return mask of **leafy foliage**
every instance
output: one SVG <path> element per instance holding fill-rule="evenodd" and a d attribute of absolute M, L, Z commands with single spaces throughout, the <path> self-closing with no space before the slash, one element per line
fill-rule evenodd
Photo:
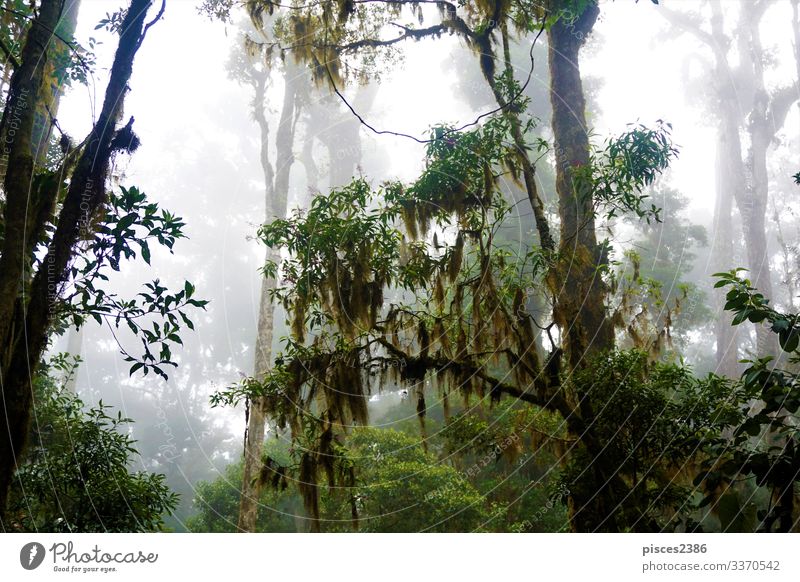
<path fill-rule="evenodd" d="M 487 519 L 489 511 L 482 496 L 453 468 L 438 461 L 433 455 L 422 450 L 417 439 L 396 431 L 370 428 L 363 428 L 354 432 L 346 444 L 356 465 L 359 485 L 357 496 L 360 512 L 359 523 L 362 531 L 385 532 L 464 532 L 480 528 Z"/>
<path fill-rule="evenodd" d="M 653 204 L 648 207 L 644 204 L 649 195 L 641 193 L 648 187 L 653 185 L 658 176 L 668 168 L 670 163 L 678 154 L 678 150 L 671 141 L 671 124 L 658 120 L 657 126 L 652 128 L 639 124 L 615 138 L 608 140 L 599 155 L 594 155 L 589 166 L 575 173 L 576 190 L 591 195 L 595 203 L 606 211 L 606 216 L 610 218 L 622 214 L 632 213 L 648 222 L 652 220 L 659 221 L 659 208 Z"/>
<path fill-rule="evenodd" d="M 317 476 L 320 468 L 335 487 L 348 486 L 353 477 L 342 453 L 342 429 L 367 422 L 366 402 L 374 377 L 380 374 L 378 390 L 395 380 L 414 386 L 421 429 L 425 430 L 426 403 L 423 383 L 428 372 L 436 373 L 438 389 L 445 394 L 452 383 L 466 397 L 474 393 L 498 400 L 502 391 L 548 405 L 570 416 L 558 373 L 560 353 L 554 342 L 546 374 L 536 348 L 534 321 L 526 312 L 526 293 L 536 288 L 537 270 L 547 271 L 549 258 L 530 251 L 520 258 L 510 246 L 498 244 L 494 234 L 510 209 L 501 190 L 501 177 L 508 175 L 520 181 L 520 153 L 513 136 L 519 128 L 512 116 L 495 115 L 468 132 L 436 126 L 426 147 L 425 168 L 413 183 L 387 182 L 374 191 L 363 178 L 313 200 L 308 211 L 296 211 L 290 218 L 263 225 L 258 234 L 268 247 L 288 251 L 281 265 L 268 261 L 263 274 L 283 280 L 272 296 L 291 313 L 291 333 L 268 376 L 245 381 L 214 396 L 214 404 L 234 404 L 244 398 L 265 397 L 266 411 L 281 429 L 290 429 L 304 451 L 297 461 L 300 486 L 306 507 L 313 517 L 319 510 Z M 673 152 L 665 133 L 639 128 L 610 146 L 605 171 L 606 201 L 634 211 L 639 207 L 624 196 L 651 183 L 666 166 Z M 624 158 L 641 154 L 640 149 L 663 157 L 654 171 Z M 513 377 L 511 385 L 496 378 Z M 523 131 L 533 128 L 532 119 Z"/>
<path fill-rule="evenodd" d="M 729 287 L 726 296 L 725 310 L 732 311 L 735 315 L 731 325 L 738 325 L 746 321 L 756 324 L 769 324 L 773 332 L 777 333 L 780 346 L 784 351 L 791 353 L 796 351 L 800 342 L 800 315 L 782 313 L 769 306 L 769 299 L 752 286 L 750 280 L 738 275 L 746 269 L 739 268 L 728 272 L 717 273 L 713 275 L 719 279 L 715 284 L 715 288 Z"/>
<path fill-rule="evenodd" d="M 218 478 L 210 482 L 200 482 L 196 484 L 193 501 L 195 513 L 188 519 L 187 526 L 189 531 L 218 533 L 235 532 L 237 527 L 242 481 L 242 460 L 229 464 Z M 260 507 L 256 532 L 287 533 L 296 531 L 297 524 L 295 518 L 302 513 L 302 503 L 296 492 L 278 488 L 265 487 L 261 490 Z M 268 439 L 264 446 L 264 456 L 270 458 L 278 458 L 288 463 L 288 448 L 282 440 Z"/>
<path fill-rule="evenodd" d="M 397 431 L 361 427 L 346 439 L 346 456 L 354 468 L 356 480 L 352 487 L 329 489 L 321 500 L 320 517 L 322 531 L 349 531 L 354 525 L 352 511 L 356 511 L 359 532 L 469 531 L 479 528 L 486 519 L 488 508 L 483 497 L 450 466 L 438 462 L 435 457 L 420 448 L 417 439 Z M 190 521 L 192 531 L 235 531 L 241 476 L 241 462 L 229 466 L 225 474 L 212 483 L 203 483 L 198 486 L 195 502 L 198 512 Z M 263 489 L 257 530 L 262 532 L 295 531 L 298 526 L 302 529 L 307 518 L 301 515 L 303 507 L 297 490 L 278 487 Z M 290 463 L 291 455 L 283 441 L 268 439 L 264 450 L 267 474 L 283 463 Z M 287 474 L 296 475 L 297 466 Z"/>
<path fill-rule="evenodd" d="M 148 201 L 146 195 L 135 187 L 127 188 L 121 187 L 120 194 L 110 193 L 105 216 L 97 221 L 86 244 L 86 251 L 80 254 L 70 269 L 70 291 L 61 303 L 60 322 L 62 329 L 70 324 L 79 328 L 89 316 L 100 324 L 107 323 L 112 331 L 124 323 L 141 342 L 143 355 L 136 357 L 120 346 L 126 362 L 132 363 L 130 374 L 140 370 L 146 374 L 152 371 L 166 379 L 165 366 L 177 366 L 172 359 L 172 346 L 183 344 L 179 334 L 183 326 L 195 329 L 188 312 L 193 308 L 205 308 L 207 301 L 195 299 L 195 286 L 186 280 L 182 289 L 171 293 L 158 279 L 146 284 L 144 290 L 131 299 L 122 298 L 101 288 L 100 283 L 109 279 L 108 270 L 120 272 L 122 260 L 134 260 L 138 254 L 149 266 L 151 259 L 151 244 L 155 243 L 171 252 L 176 241 L 185 236 L 182 229 L 185 225 L 180 218 Z"/>
<path fill-rule="evenodd" d="M 55 373 L 73 374 L 75 365 L 69 358 L 61 356 L 41 368 L 35 380 L 36 402 L 31 444 L 16 475 L 8 513 L 12 530 L 40 532 L 143 532 L 161 530 L 162 518 L 176 507 L 178 500 L 164 482 L 164 476 L 130 469 L 138 453 L 125 427 L 133 421 L 111 411 L 109 406 L 102 403 L 89 408 L 74 394 L 59 386 Z"/>
<path fill-rule="evenodd" d="M 797 420 L 797 412 L 800 407 L 800 376 L 794 371 L 778 368 L 780 361 L 774 362 L 771 356 L 749 361 L 741 381 L 743 388 L 758 404 L 754 406 L 749 401 L 741 410 L 742 423 L 730 427 L 735 428 L 732 439 L 719 440 L 713 443 L 714 453 L 706 464 L 705 471 L 697 476 L 696 483 L 703 483 L 709 493 L 703 501 L 707 505 L 716 499 L 715 494 L 719 489 L 726 490 L 738 479 L 752 480 L 755 486 L 765 488 L 769 493 L 771 500 L 766 509 L 760 509 L 757 514 L 759 529 L 763 531 L 790 531 L 794 525 L 794 501 L 796 484 L 800 479 L 800 435 Z M 798 339 L 800 335 L 800 314 L 779 312 L 769 305 L 769 301 L 751 285 L 750 281 L 739 274 L 743 269 L 736 269 L 718 274 L 717 287 L 728 287 L 726 309 L 735 313 L 733 324 L 738 325 L 746 321 L 769 326 L 777 334 L 780 347 L 790 354 L 789 362 L 798 363 Z"/>

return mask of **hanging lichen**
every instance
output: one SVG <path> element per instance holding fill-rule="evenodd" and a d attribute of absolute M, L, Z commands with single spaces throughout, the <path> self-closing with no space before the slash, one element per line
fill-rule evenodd
<path fill-rule="evenodd" d="M 291 315 L 292 341 L 284 353 L 285 385 L 270 401 L 271 413 L 295 435 L 303 434 L 304 452 L 298 462 L 304 503 L 313 520 L 319 511 L 317 478 L 324 473 L 330 488 L 339 480 L 337 438 L 353 425 L 366 423 L 372 377 L 379 376 L 381 385 L 404 385 L 413 388 L 423 441 L 426 436 L 426 377 L 436 384 L 449 417 L 449 393 L 456 389 L 467 402 L 472 395 L 497 403 L 504 388 L 490 378 L 487 366 L 508 367 L 526 384 L 534 381 L 539 365 L 534 332 L 504 252 L 496 252 L 490 225 L 503 214 L 495 171 L 508 154 L 497 134 L 508 130 L 501 118 L 493 119 L 472 132 L 443 134 L 429 145 L 426 169 L 413 184 L 390 183 L 375 191 L 362 179 L 314 200 L 308 210 L 261 227 L 260 236 L 269 247 L 286 251 L 282 266 L 283 285 L 275 293 Z M 405 294 L 412 300 L 385 305 L 387 295 Z M 517 370 L 522 362 L 530 372 L 522 379 Z"/>

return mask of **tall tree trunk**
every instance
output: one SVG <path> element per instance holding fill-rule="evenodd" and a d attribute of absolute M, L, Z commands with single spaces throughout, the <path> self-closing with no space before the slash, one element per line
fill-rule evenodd
<path fill-rule="evenodd" d="M 733 263 L 733 231 L 732 220 L 733 200 L 739 205 L 745 196 L 745 170 L 740 133 L 742 114 L 739 101 L 742 92 L 746 93 L 748 88 L 736 84 L 735 77 L 728 61 L 727 52 L 730 40 L 725 33 L 723 12 L 719 0 L 713 0 L 711 4 L 711 27 L 710 44 L 715 56 L 715 63 L 712 74 L 717 101 L 718 129 L 716 176 L 715 235 L 712 257 L 715 272 L 726 271 L 735 267 Z M 716 339 L 716 357 L 717 371 L 730 377 L 738 377 L 738 367 L 740 338 L 738 328 L 731 325 L 730 318 L 723 308 L 725 301 L 723 290 L 716 291 L 717 302 Z"/>
<path fill-rule="evenodd" d="M 11 327 L 20 287 L 27 278 L 25 271 L 30 259 L 32 221 L 36 212 L 30 212 L 30 206 L 38 201 L 30 199 L 35 159 L 32 137 L 37 107 L 43 97 L 43 80 L 48 60 L 48 51 L 51 47 L 51 32 L 55 27 L 60 16 L 61 4 L 60 0 L 45 0 L 40 7 L 39 13 L 32 23 L 21 55 L 20 66 L 12 75 L 7 103 L 3 113 L 2 127 L 0 134 L 4 136 L 3 145 L 8 148 L 8 166 L 4 178 L 4 187 L 6 202 L 4 217 L 5 230 L 0 265 L 0 338 L 4 347 L 9 345 L 9 334 L 14 332 Z"/>
<path fill-rule="evenodd" d="M 290 173 L 294 160 L 292 149 L 294 144 L 295 115 L 298 75 L 303 74 L 298 66 L 291 63 L 291 59 L 287 59 L 284 74 L 285 87 L 282 109 L 276 136 L 276 161 L 274 173 L 269 161 L 268 150 L 269 126 L 264 114 L 265 82 L 257 85 L 254 107 L 257 122 L 260 128 L 262 140 L 261 161 L 266 183 L 266 221 L 284 218 L 287 214 Z M 249 413 L 245 444 L 243 478 L 238 524 L 238 529 L 243 532 L 254 532 L 257 524 L 258 502 L 262 487 L 260 476 L 262 465 L 262 453 L 266 424 L 263 398 L 254 398 L 249 405 Z M 270 292 L 276 288 L 276 279 L 266 277 L 262 282 L 256 343 L 254 372 L 257 379 L 263 378 L 268 372 L 271 364 L 274 322 L 274 307 L 270 299 Z M 276 261 L 279 256 L 270 256 L 271 260 Z"/>
<path fill-rule="evenodd" d="M 726 52 L 729 41 L 724 31 L 724 19 L 720 2 L 716 0 L 711 3 L 711 37 L 715 54 L 715 65 L 713 71 L 714 85 L 718 102 L 718 121 L 716 179 L 716 192 L 714 244 L 712 248 L 712 258 L 715 272 L 726 271 L 735 267 L 733 263 L 733 234 L 732 218 L 733 202 L 743 200 L 745 195 L 745 171 L 740 133 L 742 115 L 738 97 L 743 88 L 735 85 L 733 74 L 728 62 Z M 717 372 L 733 378 L 738 377 L 739 346 L 739 329 L 731 325 L 729 314 L 722 309 L 725 303 L 724 292 L 720 289 L 716 292 L 717 304 L 716 336 L 717 340 L 716 353 Z"/>
<path fill-rule="evenodd" d="M 32 402 L 32 381 L 45 348 L 53 312 L 59 300 L 58 291 L 67 280 L 68 270 L 81 230 L 106 200 L 105 186 L 113 149 L 111 143 L 121 114 L 131 75 L 133 61 L 143 39 L 144 22 L 151 0 L 132 0 L 121 26 L 121 33 L 102 109 L 73 172 L 50 245 L 30 286 L 25 302 L 19 292 L 23 270 L 20 263 L 33 261 L 19 246 L 24 234 L 26 203 L 41 203 L 28 200 L 33 170 L 30 142 L 33 129 L 33 113 L 36 105 L 47 55 L 47 44 L 61 9 L 61 1 L 44 1 L 24 47 L 19 79 L 12 80 L 11 112 L 21 108 L 17 140 L 13 145 L 10 159 L 20 163 L 10 164 L 5 180 L 8 204 L 6 208 L 6 238 L 2 260 L 16 259 L 9 262 L 14 271 L 10 288 L 4 286 L 0 299 L 2 359 L 0 363 L 0 415 L 5 425 L 0 432 L 0 521 L 3 521 L 10 485 L 27 436 Z M 26 107 L 19 104 L 23 89 L 28 90 Z M 7 229 L 10 222 L 17 231 L 12 236 Z M 0 275 L 5 280 L 7 272 L 3 271 Z"/>
<path fill-rule="evenodd" d="M 588 165 L 590 161 L 590 147 L 585 118 L 585 102 L 579 66 L 579 49 L 592 29 L 599 13 L 597 5 L 591 2 L 581 15 L 566 15 L 574 19 L 571 23 L 563 17 L 548 30 L 548 49 L 551 84 L 552 125 L 555 141 L 556 163 L 556 188 L 561 222 L 558 264 L 549 284 L 555 296 L 554 320 L 562 331 L 562 341 L 570 369 L 576 369 L 585 364 L 586 357 L 612 348 L 614 344 L 613 329 L 606 316 L 605 303 L 607 291 L 599 270 L 607 260 L 596 238 L 594 210 L 591 192 L 585 191 L 585 187 L 573 181 L 573 171 Z"/>
<path fill-rule="evenodd" d="M 32 143 L 36 107 L 42 98 L 43 78 L 47 66 L 50 35 L 58 21 L 62 3 L 57 0 L 44 0 L 37 16 L 32 22 L 21 55 L 20 64 L 11 77 L 9 92 L 0 129 L 8 162 L 4 178 L 5 207 L 3 216 L 5 230 L 0 263 L 0 376 L 0 505 L 0 525 L 4 530 L 5 514 L 9 491 L 27 436 L 32 396 L 30 384 L 24 381 L 30 370 L 25 360 L 19 361 L 19 349 L 15 349 L 15 341 L 20 335 L 20 327 L 29 324 L 22 316 L 26 307 L 20 299 L 21 291 L 28 285 L 30 276 L 28 269 L 33 242 L 29 240 L 31 228 L 35 228 L 29 207 L 38 204 L 38 200 L 33 199 L 31 185 L 34 173 L 35 159 Z M 38 361 L 37 345 L 32 345 L 33 353 Z"/>
<path fill-rule="evenodd" d="M 713 74 L 716 101 L 713 105 L 720 113 L 720 133 L 724 141 L 726 162 L 731 171 L 727 185 L 731 189 L 741 215 L 750 280 L 767 298 L 774 299 L 769 266 L 769 250 L 765 220 L 768 196 L 767 151 L 777 132 L 783 124 L 791 104 L 798 99 L 798 82 L 767 93 L 764 82 L 764 58 L 759 29 L 764 13 L 769 6 L 769 2 L 745 2 L 741 4 L 740 21 L 732 39 L 725 33 L 723 5 L 719 0 L 711 0 L 710 34 L 694 20 L 681 13 L 662 8 L 659 12 L 678 27 L 692 34 L 713 52 L 715 60 Z M 773 333 L 764 325 L 756 325 L 758 356 L 775 355 L 777 348 Z M 735 39 L 740 62 L 735 70 L 729 63 L 728 55 Z M 743 127 L 749 136 L 749 150 L 744 154 L 739 133 Z M 720 321 L 718 330 L 725 324 Z"/>
<path fill-rule="evenodd" d="M 596 239 L 593 198 L 584 181 L 573 181 L 573 171 L 590 164 L 590 147 L 585 118 L 585 102 L 579 65 L 579 50 L 592 30 L 600 11 L 597 4 L 591 1 L 582 14 L 564 14 L 548 31 L 548 56 L 551 84 L 552 126 L 555 140 L 556 162 L 556 185 L 561 223 L 558 256 L 549 283 L 555 296 L 554 321 L 559 325 L 568 368 L 573 371 L 586 365 L 588 357 L 612 349 L 614 345 L 613 327 L 607 317 L 605 308 L 607 289 L 599 271 L 607 259 Z M 584 478 L 570 486 L 569 505 L 571 528 L 579 532 L 618 531 L 617 514 L 626 489 L 614 467 L 606 466 L 602 461 L 604 444 L 597 442 L 588 419 L 596 418 L 586 394 L 576 394 L 576 413 L 582 421 L 568 423 L 570 436 L 582 443 L 591 459 Z"/>
<path fill-rule="evenodd" d="M 744 238 L 746 242 L 749 276 L 754 286 L 766 297 L 774 301 L 765 221 L 768 193 L 767 150 L 778 128 L 773 125 L 774 119 L 770 119 L 770 98 L 764 86 L 763 55 L 760 38 L 759 28 L 766 4 L 744 3 L 742 7 L 742 22 L 739 34 L 739 49 L 746 56 L 741 70 L 745 72 L 752 90 L 752 103 L 747 126 L 750 139 L 749 149 L 745 159 L 745 187 L 737 201 L 742 221 Z M 776 354 L 777 346 L 774 333 L 765 325 L 756 324 L 757 354 L 761 357 Z"/>
<path fill-rule="evenodd" d="M 743 183 L 736 178 L 736 168 L 741 157 L 734 155 L 731 149 L 731 141 L 734 137 L 729 131 L 725 131 L 726 124 L 721 123 L 718 132 L 716 150 L 716 177 L 715 181 L 716 191 L 711 258 L 713 272 L 727 271 L 732 268 L 733 256 L 733 232 L 732 225 L 733 191 Z M 738 377 L 739 346 L 738 329 L 732 325 L 723 309 L 725 301 L 725 291 L 720 289 L 714 292 L 716 318 L 715 324 L 716 348 L 716 372 L 732 378 Z M 738 129 L 734 125 L 735 141 L 738 143 Z"/>

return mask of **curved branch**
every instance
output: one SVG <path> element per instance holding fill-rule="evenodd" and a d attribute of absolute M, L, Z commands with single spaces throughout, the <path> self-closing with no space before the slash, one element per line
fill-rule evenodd
<path fill-rule="evenodd" d="M 380 337 L 376 341 L 393 356 L 399 360 L 415 366 L 421 366 L 429 370 L 449 369 L 462 371 L 485 382 L 494 393 L 504 394 L 534 405 L 561 413 L 568 425 L 575 425 L 578 420 L 577 413 L 567 402 L 563 395 L 559 394 L 560 386 L 556 387 L 549 386 L 540 373 L 536 379 L 528 388 L 522 389 L 491 376 L 480 366 L 464 360 L 455 360 L 433 357 L 429 355 L 412 356 L 396 346 L 384 338 Z"/>

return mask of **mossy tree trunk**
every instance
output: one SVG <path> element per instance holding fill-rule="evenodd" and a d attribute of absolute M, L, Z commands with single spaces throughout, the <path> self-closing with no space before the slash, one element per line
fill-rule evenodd
<path fill-rule="evenodd" d="M 561 222 L 557 264 L 550 282 L 551 290 L 555 296 L 554 319 L 561 329 L 563 343 L 569 369 L 581 368 L 587 357 L 612 348 L 614 344 L 613 329 L 606 315 L 605 303 L 607 290 L 600 273 L 606 261 L 602 246 L 598 244 L 595 231 L 595 215 L 592 195 L 585 180 L 576 181 L 576 172 L 590 164 L 590 147 L 585 117 L 585 102 L 579 65 L 579 51 L 586 38 L 590 34 L 599 12 L 597 5 L 592 3 L 579 15 L 565 15 L 548 30 L 548 57 L 551 81 L 552 126 L 555 140 L 556 184 Z"/>
<path fill-rule="evenodd" d="M 31 146 L 35 109 L 42 99 L 43 75 L 46 69 L 52 33 L 61 14 L 62 2 L 58 0 L 44 0 L 28 34 L 20 64 L 11 81 L 11 94 L 6 105 L 7 122 L 18 117 L 5 180 L 6 205 L 3 219 L 6 229 L 0 268 L 0 385 L 2 389 L 0 416 L 5 421 L 0 436 L 0 522 L 2 520 L 13 475 L 23 450 L 30 420 L 32 397 L 32 381 L 45 348 L 53 314 L 60 300 L 59 291 L 67 279 L 69 265 L 74 257 L 81 232 L 106 200 L 105 186 L 113 151 L 112 142 L 123 108 L 135 56 L 142 42 L 150 0 L 132 0 L 121 26 L 120 38 L 102 108 L 70 177 L 69 185 L 58 216 L 52 216 L 58 190 L 54 188 L 36 190 L 31 187 L 35 171 Z M 46 253 L 35 273 L 29 272 L 34 261 L 33 247 L 47 220 L 53 220 L 56 226 Z"/>
<path fill-rule="evenodd" d="M 586 180 L 576 180 L 577 173 L 590 163 L 590 145 L 585 116 L 585 101 L 579 64 L 579 50 L 591 32 L 599 13 L 597 5 L 591 2 L 581 14 L 565 13 L 548 31 L 548 58 L 551 82 L 550 93 L 556 164 L 556 186 L 561 224 L 558 252 L 555 265 L 549 279 L 550 288 L 555 297 L 553 319 L 560 326 L 567 369 L 573 371 L 582 368 L 592 356 L 614 348 L 613 327 L 606 314 L 607 287 L 600 275 L 607 260 L 602 245 L 598 244 L 595 229 L 595 212 L 592 195 Z M 588 395 L 575 394 L 575 412 L 582 422 L 568 422 L 570 434 L 587 450 L 589 465 L 583 480 L 570 486 L 569 503 L 571 528 L 578 532 L 618 531 L 615 518 L 624 489 L 614 467 L 606 467 L 602 461 L 603 445 L 593 437 L 591 421 L 595 414 L 589 404 Z"/>

